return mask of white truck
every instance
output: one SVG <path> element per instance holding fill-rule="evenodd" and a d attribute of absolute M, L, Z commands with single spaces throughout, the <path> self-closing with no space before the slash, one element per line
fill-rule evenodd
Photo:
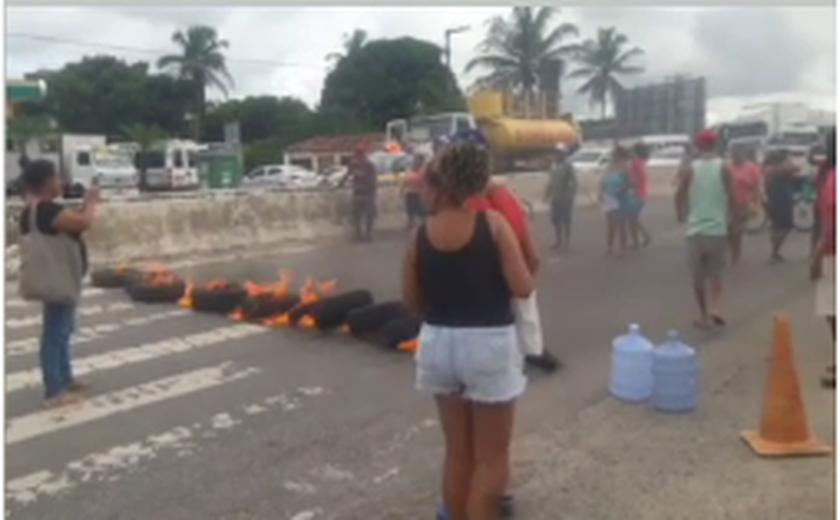
<path fill-rule="evenodd" d="M 95 181 L 102 188 L 108 190 L 136 189 L 138 180 L 137 171 L 133 164 L 131 154 L 117 146 L 107 144 L 106 137 L 101 135 L 61 134 L 56 137 L 37 140 L 26 144 L 25 154 L 30 160 L 45 159 L 54 161 L 65 183 L 65 198 L 80 198 Z M 20 160 L 24 150 L 12 149 L 6 153 L 7 180 L 16 179 L 20 172 Z M 7 183 L 7 193 L 18 192 Z"/>

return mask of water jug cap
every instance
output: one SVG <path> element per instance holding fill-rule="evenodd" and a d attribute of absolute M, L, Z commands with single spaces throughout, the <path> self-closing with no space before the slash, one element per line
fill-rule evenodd
<path fill-rule="evenodd" d="M 670 330 L 668 334 L 668 336 L 669 340 L 674 341 L 679 341 L 680 336 L 678 331 L 676 330 Z"/>
<path fill-rule="evenodd" d="M 629 329 L 630 333 L 639 333 L 640 331 L 640 325 L 636 323 L 632 323 L 631 325 L 630 323 Z"/>

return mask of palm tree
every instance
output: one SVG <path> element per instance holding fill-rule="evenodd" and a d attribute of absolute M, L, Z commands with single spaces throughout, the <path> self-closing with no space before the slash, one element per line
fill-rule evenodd
<path fill-rule="evenodd" d="M 615 28 L 602 28 L 598 30 L 597 40 L 588 40 L 582 45 L 577 60 L 582 65 L 570 74 L 570 78 L 585 78 L 586 82 L 579 87 L 578 94 L 588 94 L 591 105 L 600 105 L 602 119 L 606 119 L 606 109 L 609 99 L 614 101 L 623 88 L 622 84 L 619 80 L 620 76 L 639 74 L 643 72 L 645 68 L 629 63 L 634 59 L 644 54 L 643 50 L 638 47 L 628 48 L 629 42 L 627 37 L 623 34 L 616 32 Z"/>
<path fill-rule="evenodd" d="M 367 32 L 360 29 L 355 29 L 350 35 L 344 34 L 343 52 L 334 52 L 327 55 L 326 58 L 328 62 L 335 63 L 356 53 L 364 47 L 367 42 Z"/>
<path fill-rule="evenodd" d="M 567 39 L 578 36 L 577 26 L 570 23 L 554 24 L 554 19 L 559 13 L 558 9 L 547 7 L 514 7 L 507 17 L 498 16 L 489 20 L 487 35 L 478 47 L 479 54 L 466 65 L 465 72 L 469 73 L 476 69 L 485 69 L 489 72 L 477 80 L 471 89 L 476 90 L 485 88 L 504 90 L 520 90 L 529 97 L 539 86 L 539 75 L 548 62 L 555 61 L 560 62 L 560 71 L 564 69 L 565 62 L 571 58 L 578 49 L 578 44 L 566 44 Z"/>
<path fill-rule="evenodd" d="M 165 55 L 159 59 L 157 65 L 160 69 L 171 72 L 190 84 L 195 94 L 194 130 L 196 141 L 200 138 L 201 125 L 206 111 L 206 87 L 215 87 L 227 98 L 229 88 L 235 84 L 228 70 L 224 52 L 230 44 L 225 40 L 221 39 L 214 28 L 206 26 L 191 26 L 185 31 L 178 31 L 173 34 L 172 40 L 180 49 L 180 54 Z"/>

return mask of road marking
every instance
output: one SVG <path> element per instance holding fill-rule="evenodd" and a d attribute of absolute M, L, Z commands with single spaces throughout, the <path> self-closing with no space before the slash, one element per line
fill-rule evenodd
<path fill-rule="evenodd" d="M 74 374 L 80 376 L 103 370 L 117 368 L 136 363 L 147 361 L 174 354 L 178 354 L 212 346 L 228 341 L 266 332 L 270 329 L 250 324 L 237 324 L 207 331 L 135 346 L 77 359 L 73 363 Z M 40 367 L 8 374 L 6 378 L 6 389 L 7 393 L 42 385 L 42 379 Z"/>
<path fill-rule="evenodd" d="M 105 323 L 79 328 L 72 338 L 73 347 L 100 339 L 124 328 L 145 325 L 173 318 L 186 316 L 193 313 L 187 309 L 175 309 L 142 316 L 129 318 L 117 323 Z M 37 336 L 8 342 L 5 344 L 6 355 L 11 357 L 30 354 L 38 351 L 40 342 Z"/>
<path fill-rule="evenodd" d="M 237 425 L 248 419 L 280 408 L 284 413 L 300 409 L 302 398 L 312 397 L 300 389 L 290 395 L 282 394 L 272 396 L 252 404 L 239 407 L 235 412 L 216 414 L 210 422 L 178 426 L 136 442 L 115 446 L 105 451 L 90 454 L 67 464 L 63 470 L 57 473 L 46 470 L 37 471 L 6 482 L 6 500 L 20 506 L 30 505 L 42 498 L 59 496 L 85 483 L 114 481 L 141 464 L 166 456 L 183 457 L 196 453 L 201 438 L 215 437 L 215 432 L 222 433 L 230 429 L 229 424 Z M 219 417 L 226 417 L 223 424 Z"/>
<path fill-rule="evenodd" d="M 78 315 L 85 317 L 97 316 L 101 314 L 119 312 L 135 309 L 136 305 L 131 302 L 118 302 L 105 305 L 96 305 L 81 307 L 78 308 Z M 39 326 L 43 318 L 39 313 L 18 318 L 7 318 L 5 325 L 6 329 L 19 329 L 28 327 Z"/>
<path fill-rule="evenodd" d="M 17 286 L 13 284 L 6 284 L 6 292 L 7 298 L 5 302 L 5 308 L 22 308 L 37 305 L 39 302 L 28 301 L 18 297 L 14 298 L 8 298 L 9 294 L 17 293 Z M 82 298 L 89 298 L 99 296 L 106 293 L 105 289 L 93 287 L 84 287 L 82 291 Z"/>
<path fill-rule="evenodd" d="M 258 374 L 261 370 L 252 366 L 232 373 L 233 364 L 229 362 L 213 367 L 199 369 L 102 395 L 83 401 L 79 405 L 58 410 L 45 410 L 9 420 L 6 431 L 6 447 L 11 445 L 108 417 L 116 414 L 130 412 L 141 407 L 161 402 L 249 377 Z"/>

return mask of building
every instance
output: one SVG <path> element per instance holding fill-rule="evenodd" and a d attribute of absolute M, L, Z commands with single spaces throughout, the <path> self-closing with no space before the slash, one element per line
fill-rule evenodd
<path fill-rule="evenodd" d="M 685 134 L 692 135 L 706 127 L 706 78 L 695 78 L 684 76 L 677 76 L 660 83 L 652 84 L 626 89 L 616 97 L 616 120 L 618 137 L 624 137 L 667 134 Z"/>
<path fill-rule="evenodd" d="M 315 172 L 324 172 L 335 166 L 346 166 L 356 150 L 361 146 L 365 147 L 369 152 L 384 148 L 386 141 L 386 135 L 378 133 L 329 136 L 316 136 L 299 143 L 294 144 L 288 147 L 284 155 L 284 163 L 297 165 Z"/>

